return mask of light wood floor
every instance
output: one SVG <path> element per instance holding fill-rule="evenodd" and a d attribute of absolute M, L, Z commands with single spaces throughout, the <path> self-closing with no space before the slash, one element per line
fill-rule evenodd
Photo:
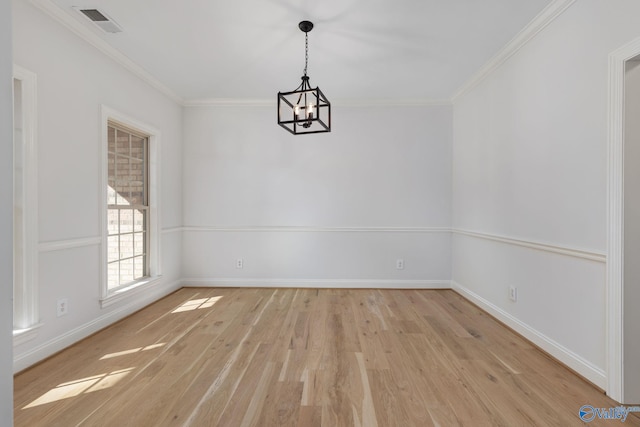
<path fill-rule="evenodd" d="M 185 288 L 15 377 L 15 426 L 291 426 L 479 426 L 582 425 L 577 412 L 585 403 L 601 409 L 617 406 L 612 400 L 452 291 L 288 289 L 213 289 Z M 640 419 L 630 415 L 623 425 L 640 426 Z M 621 422 L 595 420 L 588 425 L 616 425 Z"/>

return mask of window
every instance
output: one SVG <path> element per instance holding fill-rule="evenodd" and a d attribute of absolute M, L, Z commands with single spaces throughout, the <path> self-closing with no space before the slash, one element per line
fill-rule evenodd
<path fill-rule="evenodd" d="M 148 188 L 149 136 L 109 121 L 108 125 L 107 208 L 107 291 L 127 285 L 149 276 L 149 193 Z"/>
<path fill-rule="evenodd" d="M 160 223 L 158 211 L 159 189 L 158 171 L 160 167 L 159 157 L 161 136 L 159 130 L 103 105 L 101 109 L 102 115 L 102 161 L 101 182 L 102 268 L 100 286 L 100 303 L 102 308 L 126 299 L 155 285 L 161 277 L 160 254 Z"/>

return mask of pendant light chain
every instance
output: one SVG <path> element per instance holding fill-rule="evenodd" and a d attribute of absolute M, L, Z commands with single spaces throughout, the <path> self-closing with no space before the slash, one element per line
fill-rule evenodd
<path fill-rule="evenodd" d="M 305 33 L 305 59 L 304 76 L 307 76 L 308 60 L 308 33 Z"/>

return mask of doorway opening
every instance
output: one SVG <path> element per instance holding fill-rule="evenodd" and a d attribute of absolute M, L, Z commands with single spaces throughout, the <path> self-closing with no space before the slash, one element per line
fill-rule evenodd
<path fill-rule="evenodd" d="M 612 53 L 609 58 L 609 121 L 608 154 L 608 210 L 607 301 L 607 395 L 624 404 L 640 404 L 640 316 L 636 307 L 640 299 L 640 266 L 637 259 L 640 254 L 640 127 L 636 123 L 640 114 L 640 37 Z"/>

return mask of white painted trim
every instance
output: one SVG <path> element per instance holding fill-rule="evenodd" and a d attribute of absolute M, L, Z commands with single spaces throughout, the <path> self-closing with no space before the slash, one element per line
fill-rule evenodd
<path fill-rule="evenodd" d="M 518 238 L 462 229 L 454 229 L 446 227 L 349 227 L 295 226 L 268 226 L 247 225 L 243 226 L 184 226 L 179 229 L 187 233 L 200 232 L 275 232 L 330 233 L 424 233 L 428 234 L 435 233 L 450 233 L 478 238 L 557 254 L 604 263 L 608 260 L 606 253 L 575 248 L 552 243 L 528 240 Z"/>
<path fill-rule="evenodd" d="M 129 299 L 142 292 L 147 292 L 160 282 L 159 281 L 163 278 L 161 276 L 157 276 L 143 279 L 125 287 L 119 288 L 100 299 L 101 308 L 105 308 L 125 300 Z"/>
<path fill-rule="evenodd" d="M 612 52 L 609 57 L 608 134 L 607 227 L 607 247 L 608 259 L 606 276 L 607 280 L 607 308 L 606 319 L 607 341 L 607 354 L 606 359 L 608 378 L 606 390 L 608 395 L 616 401 L 624 402 L 624 310 L 623 257 L 624 216 L 623 201 L 624 187 L 623 183 L 624 145 L 625 62 L 640 54 L 640 37 Z"/>
<path fill-rule="evenodd" d="M 183 286 L 187 287 L 191 286 L 198 287 L 263 287 L 294 288 L 355 288 L 359 289 L 366 288 L 391 289 L 451 289 L 450 281 L 446 280 L 405 280 L 401 279 L 395 280 L 386 279 L 382 280 L 378 279 L 286 279 L 264 278 L 186 278 L 181 281 Z"/>
<path fill-rule="evenodd" d="M 90 23 L 88 21 L 86 26 L 78 19 L 58 6 L 50 0 L 29 0 L 32 4 L 82 39 L 96 48 L 108 57 L 141 79 L 149 85 L 163 94 L 181 106 L 184 100 L 172 90 L 143 68 L 104 40 L 89 27 Z"/>
<path fill-rule="evenodd" d="M 38 334 L 38 330 L 43 326 L 43 323 L 37 323 L 25 329 L 19 330 L 14 329 L 13 334 L 13 346 L 14 348 L 32 340 L 36 338 Z"/>
<path fill-rule="evenodd" d="M 247 99 L 225 98 L 207 98 L 187 99 L 183 101 L 182 105 L 185 107 L 276 107 L 277 103 L 274 93 L 274 99 Z"/>
<path fill-rule="evenodd" d="M 520 239 L 492 234 L 461 229 L 451 229 L 454 234 L 462 235 L 509 244 L 547 252 L 604 263 L 608 260 L 606 253 L 591 251 L 563 246 L 556 244 Z"/>
<path fill-rule="evenodd" d="M 338 99 L 333 102 L 332 100 L 332 106 L 365 108 L 370 107 L 418 107 L 441 106 L 452 106 L 452 103 L 451 99 L 420 99 L 400 98 L 398 99 Z"/>
<path fill-rule="evenodd" d="M 465 83 L 456 91 L 452 97 L 452 102 L 455 103 L 463 96 L 475 87 L 516 53 L 574 3 L 577 0 L 554 0 L 546 7 L 506 45 L 493 57 L 475 73 L 475 75 Z"/>
<path fill-rule="evenodd" d="M 101 104 L 100 108 L 101 116 L 101 145 L 99 169 L 101 173 L 100 187 L 97 192 L 99 198 L 101 235 L 101 253 L 100 262 L 101 266 L 100 295 L 102 299 L 106 299 L 115 291 L 109 291 L 107 279 L 107 195 L 108 177 L 107 164 L 108 142 L 108 122 L 113 122 L 141 132 L 149 136 L 149 180 L 148 184 L 149 198 L 149 227 L 148 238 L 150 239 L 148 260 L 151 279 L 162 275 L 161 260 L 161 236 L 160 199 L 161 191 L 160 172 L 161 132 L 156 128 L 109 107 Z"/>
<path fill-rule="evenodd" d="M 515 331 L 570 368 L 590 381 L 597 386 L 605 389 L 607 382 L 607 377 L 605 371 L 599 368 L 575 353 L 500 308 L 456 282 L 452 280 L 452 289 L 468 300 L 472 302 L 504 324 Z"/>
<path fill-rule="evenodd" d="M 144 298 L 134 300 L 99 317 L 51 339 L 44 343 L 26 352 L 14 356 L 13 371 L 15 373 L 19 372 L 48 357 L 64 349 L 86 337 L 102 329 L 111 325 L 119 320 L 181 288 L 180 282 L 176 281 L 165 284 L 156 286 L 144 293 Z"/>
<path fill-rule="evenodd" d="M 98 245 L 102 243 L 102 239 L 99 235 L 95 237 L 91 237 L 74 239 L 69 239 L 56 241 L 42 242 L 38 245 L 39 252 L 48 252 L 71 249 L 84 247 Z"/>
<path fill-rule="evenodd" d="M 356 107 L 360 108 L 373 107 L 414 107 L 437 106 L 452 106 L 452 101 L 448 99 L 365 99 L 361 100 L 353 99 L 339 99 L 331 101 L 331 105 L 335 107 Z M 188 107 L 264 107 L 275 108 L 277 103 L 275 99 L 244 99 L 222 98 L 203 98 L 201 99 L 188 99 L 183 102 L 183 106 Z"/>
<path fill-rule="evenodd" d="M 161 231 L 162 234 L 168 234 L 172 233 L 181 232 L 183 231 L 183 227 L 170 227 L 168 228 L 163 228 Z"/>
<path fill-rule="evenodd" d="M 264 226 L 249 225 L 245 226 L 187 226 L 183 227 L 183 231 L 188 232 L 303 232 L 310 233 L 333 232 L 362 232 L 371 233 L 375 232 L 392 233 L 448 233 L 452 230 L 447 227 L 332 227 L 310 226 Z"/>
<path fill-rule="evenodd" d="M 602 252 L 580 249 L 553 243 L 536 241 L 462 229 L 453 229 L 446 227 L 332 227 L 310 226 L 267 226 L 247 225 L 245 226 L 186 226 L 172 229 L 172 231 L 182 231 L 187 233 L 206 232 L 270 232 L 331 233 L 419 233 L 432 234 L 449 233 L 473 237 L 557 254 L 604 263 L 607 263 L 607 254 Z"/>
<path fill-rule="evenodd" d="M 21 97 L 22 135 L 21 146 L 23 155 L 22 162 L 22 204 L 22 225 L 23 245 L 19 255 L 22 259 L 22 267 L 21 276 L 23 282 L 20 291 L 20 298 L 16 299 L 21 306 L 14 314 L 14 326 L 29 328 L 39 323 L 38 292 L 39 251 L 38 244 L 39 237 L 38 230 L 38 150 L 37 125 L 38 121 L 37 112 L 37 74 L 15 64 L 13 64 L 13 79 L 19 81 L 21 86 Z"/>

